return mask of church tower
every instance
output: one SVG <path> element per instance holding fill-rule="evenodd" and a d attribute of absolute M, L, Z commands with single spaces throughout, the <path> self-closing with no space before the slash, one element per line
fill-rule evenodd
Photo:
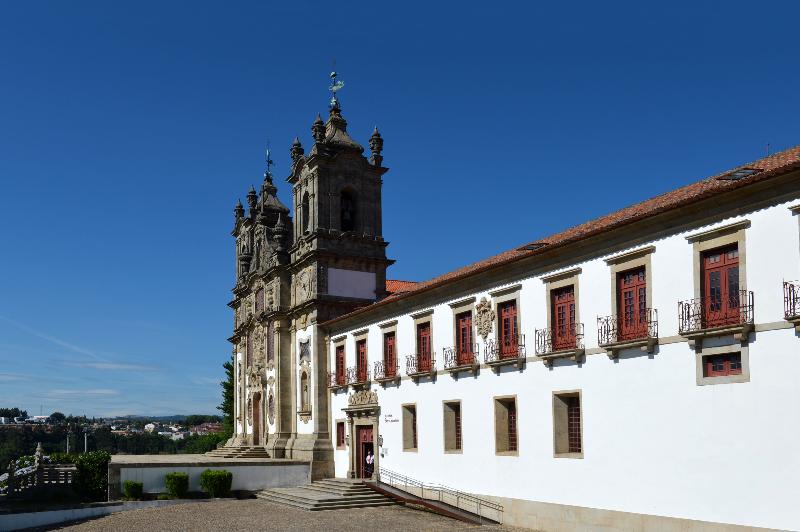
<path fill-rule="evenodd" d="M 293 224 L 288 209 L 277 200 L 269 166 L 260 195 L 253 189 L 248 193 L 249 217 L 240 202 L 235 208 L 236 224 L 233 234 L 237 239 L 237 281 L 231 306 L 236 313 L 233 342 L 236 365 L 236 432 L 232 446 L 258 446 L 273 456 L 311 461 L 312 478 L 333 477 L 333 448 L 330 434 L 327 341 L 319 324 L 386 297 L 386 268 L 393 262 L 386 257 L 387 242 L 383 241 L 381 202 L 382 176 L 389 170 L 382 166 L 383 139 L 375 127 L 369 140 L 370 158 L 364 156 L 364 147 L 350 137 L 336 93 L 343 85 L 332 72 L 332 95 L 327 122 L 318 115 L 311 128 L 314 144 L 307 155 L 297 137 L 290 148 L 292 166 L 287 181 L 291 184 L 295 219 Z"/>

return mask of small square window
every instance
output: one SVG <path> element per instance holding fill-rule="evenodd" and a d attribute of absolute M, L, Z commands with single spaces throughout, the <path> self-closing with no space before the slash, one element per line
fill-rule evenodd
<path fill-rule="evenodd" d="M 416 451 L 418 443 L 417 440 L 417 420 L 416 405 L 403 405 L 402 409 L 403 437 L 403 451 Z"/>
<path fill-rule="evenodd" d="M 518 451 L 517 408 L 515 398 L 497 398 L 495 401 L 495 432 L 496 454 L 517 455 Z"/>
<path fill-rule="evenodd" d="M 740 375 L 742 371 L 741 353 L 730 353 L 726 354 L 704 356 L 704 377 L 722 377 L 734 375 Z"/>
<path fill-rule="evenodd" d="M 553 401 L 554 455 L 559 457 L 583 458 L 581 396 L 579 392 L 561 392 L 554 394 Z"/>
<path fill-rule="evenodd" d="M 336 445 L 337 449 L 344 449 L 346 445 L 346 426 L 344 421 L 338 421 L 336 424 Z"/>
<path fill-rule="evenodd" d="M 459 401 L 449 401 L 444 403 L 443 411 L 444 425 L 444 449 L 448 452 L 460 452 L 462 449 L 462 427 L 461 404 Z"/>

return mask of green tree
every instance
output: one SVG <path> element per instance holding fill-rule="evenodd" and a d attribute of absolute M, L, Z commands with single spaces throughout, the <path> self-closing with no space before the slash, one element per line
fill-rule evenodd
<path fill-rule="evenodd" d="M 50 418 L 52 422 L 57 424 L 61 423 L 65 421 L 66 417 L 63 413 L 56 411 L 56 412 L 51 413 Z"/>
<path fill-rule="evenodd" d="M 232 437 L 233 431 L 234 392 L 234 370 L 233 361 L 232 359 L 225 362 L 223 365 L 226 375 L 226 379 L 220 382 L 222 389 L 222 403 L 217 407 L 223 414 L 223 432 L 226 438 Z"/>

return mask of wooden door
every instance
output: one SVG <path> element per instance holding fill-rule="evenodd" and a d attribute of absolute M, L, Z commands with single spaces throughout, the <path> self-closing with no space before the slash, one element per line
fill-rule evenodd
<path fill-rule="evenodd" d="M 566 287 L 560 288 L 552 291 L 552 333 L 553 349 L 557 350 L 570 349 L 576 346 L 575 300 L 574 290 L 574 286 L 571 285 Z"/>
<path fill-rule="evenodd" d="M 508 301 L 499 305 L 499 340 L 501 352 L 500 353 L 501 358 L 513 358 L 518 356 L 517 319 L 517 312 L 516 301 Z"/>
<path fill-rule="evenodd" d="M 367 379 L 367 355 L 366 340 L 359 340 L 357 343 L 357 378 L 358 382 L 365 382 Z"/>
<path fill-rule="evenodd" d="M 345 364 L 345 350 L 344 345 L 336 346 L 336 381 L 337 385 L 343 385 L 346 383 Z"/>
<path fill-rule="evenodd" d="M 471 312 L 465 312 L 457 315 L 457 364 L 461 365 L 472 364 L 473 360 L 472 335 L 472 316 Z"/>
<path fill-rule="evenodd" d="M 739 269 L 738 246 L 734 246 L 708 251 L 703 256 L 703 315 L 704 327 L 712 327 L 734 323 L 738 323 L 740 302 L 739 297 Z"/>
<path fill-rule="evenodd" d="M 430 371 L 431 367 L 431 326 L 429 322 L 418 325 L 417 334 L 418 357 L 417 360 L 417 371 L 422 372 Z"/>
<path fill-rule="evenodd" d="M 396 374 L 397 361 L 396 363 L 395 340 L 395 332 L 391 332 L 384 335 L 384 377 L 387 378 L 394 377 Z"/>
<path fill-rule="evenodd" d="M 645 267 L 623 272 L 618 275 L 618 299 L 617 303 L 618 313 L 618 341 L 630 340 L 647 337 L 647 318 L 646 280 Z"/>
<path fill-rule="evenodd" d="M 369 478 L 372 473 L 368 473 L 366 460 L 369 452 L 373 450 L 373 426 L 357 426 L 357 443 L 356 448 L 357 454 L 356 458 L 357 462 L 357 467 L 356 469 L 358 478 Z"/>

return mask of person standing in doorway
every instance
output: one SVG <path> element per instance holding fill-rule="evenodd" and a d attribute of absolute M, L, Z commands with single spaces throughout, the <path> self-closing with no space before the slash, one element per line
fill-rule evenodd
<path fill-rule="evenodd" d="M 365 475 L 367 478 L 371 478 L 373 474 L 374 468 L 374 456 L 372 450 L 369 450 L 366 456 L 365 461 Z"/>

